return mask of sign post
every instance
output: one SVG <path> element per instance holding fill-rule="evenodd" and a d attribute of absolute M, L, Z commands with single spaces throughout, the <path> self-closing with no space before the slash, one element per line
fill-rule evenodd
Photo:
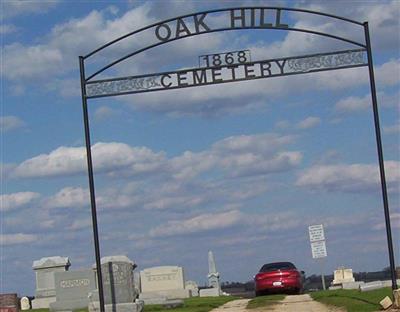
<path fill-rule="evenodd" d="M 311 246 L 312 255 L 313 259 L 322 259 L 326 257 L 327 257 L 327 252 L 326 248 L 324 231 L 323 226 L 322 224 L 318 225 L 313 225 L 309 226 L 309 235 Z M 321 276 L 323 290 L 326 290 L 325 280 L 323 272 L 322 271 Z"/>

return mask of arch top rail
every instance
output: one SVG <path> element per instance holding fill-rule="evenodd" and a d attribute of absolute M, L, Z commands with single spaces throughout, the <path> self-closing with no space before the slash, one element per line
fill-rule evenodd
<path fill-rule="evenodd" d="M 276 10 L 277 14 L 277 19 L 280 19 L 280 15 L 282 11 L 305 13 L 332 18 L 354 24 L 362 27 L 364 23 L 347 18 L 335 15 L 311 10 L 305 9 L 283 7 L 271 6 L 257 6 L 253 7 L 249 6 L 244 7 L 234 7 L 210 10 L 197 12 L 183 15 L 171 18 L 148 25 L 139 29 L 126 34 L 111 41 L 83 56 L 83 59 L 86 59 L 106 48 L 124 39 L 141 32 L 158 26 L 163 25 L 176 20 L 180 20 L 188 17 L 203 16 L 210 13 L 215 13 L 241 10 L 242 12 L 245 10 L 262 10 L 262 16 L 264 16 L 263 10 Z M 358 46 L 366 46 L 362 43 L 359 43 Z M 258 27 L 269 29 L 274 27 Z M 203 31 L 199 33 L 206 33 L 209 31 Z M 199 23 L 202 24 L 201 17 Z M 334 36 L 338 39 L 341 37 Z M 246 26 L 241 28 L 246 29 Z M 324 34 L 330 36 L 330 34 Z M 187 36 L 181 37 L 183 38 Z"/>

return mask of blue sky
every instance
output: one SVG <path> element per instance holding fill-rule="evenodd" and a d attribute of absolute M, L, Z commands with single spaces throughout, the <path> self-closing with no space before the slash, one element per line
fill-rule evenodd
<path fill-rule="evenodd" d="M 222 281 L 249 281 L 263 263 L 277 261 L 292 261 L 309 275 L 321 272 L 330 273 L 341 265 L 357 271 L 380 270 L 388 265 L 387 250 L 367 68 L 356 68 L 311 74 L 91 100 L 89 104 L 101 249 L 102 255 L 125 254 L 137 263 L 140 269 L 160 265 L 182 265 L 187 278 L 205 284 L 207 269 L 207 250 L 213 250 Z M 33 261 L 42 257 L 58 255 L 71 257 L 72 269 L 90 267 L 94 262 L 79 79 L 78 56 L 86 54 L 105 43 L 140 27 L 175 16 L 209 9 L 235 6 L 272 5 L 305 8 L 343 16 L 370 24 L 395 250 L 398 264 L 400 224 L 399 190 L 400 174 L 399 144 L 400 128 L 399 103 L 400 64 L 399 19 L 400 5 L 398 1 L 234 1 L 48 1 L 3 1 L 1 5 L 1 181 L 1 292 L 17 292 L 21 295 L 32 295 L 34 290 Z M 273 30 L 248 30 L 201 35 L 179 40 L 145 52 L 125 62 L 111 73 L 119 76 L 196 67 L 200 54 L 250 49 L 253 60 L 326 52 L 355 47 L 319 36 Z M 357 31 L 325 19 L 293 14 L 285 17 L 291 24 L 359 38 Z M 322 263 L 312 259 L 307 229 L 310 224 L 325 224 L 328 256 Z M 143 38 L 121 46 L 103 58 L 109 62 L 115 54 L 122 55 L 142 43 Z"/>

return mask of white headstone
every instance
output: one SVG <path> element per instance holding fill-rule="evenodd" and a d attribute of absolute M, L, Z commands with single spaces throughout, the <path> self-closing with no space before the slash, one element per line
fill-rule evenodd
<path fill-rule="evenodd" d="M 141 292 L 138 298 L 148 304 L 160 304 L 160 302 L 167 303 L 172 300 L 190 298 L 190 290 L 185 289 L 184 274 L 183 268 L 178 266 L 161 266 L 145 269 L 140 272 L 140 276 Z"/>
<path fill-rule="evenodd" d="M 355 280 L 353 276 L 352 269 L 338 268 L 340 269 L 335 270 L 334 273 L 334 279 L 332 283 L 334 285 L 342 284 L 344 283 L 355 282 Z"/>
<path fill-rule="evenodd" d="M 28 297 L 22 297 L 20 301 L 21 310 L 30 310 L 31 306 L 30 305 L 30 301 Z"/>
<path fill-rule="evenodd" d="M 146 269 L 140 272 L 141 286 L 142 292 L 147 292 L 165 290 L 185 289 L 183 268 L 178 266 L 160 266 Z"/>
<path fill-rule="evenodd" d="M 195 282 L 190 280 L 185 282 L 185 289 L 189 290 L 191 292 L 191 296 L 194 297 L 198 297 L 199 295 L 199 291 L 198 284 Z"/>

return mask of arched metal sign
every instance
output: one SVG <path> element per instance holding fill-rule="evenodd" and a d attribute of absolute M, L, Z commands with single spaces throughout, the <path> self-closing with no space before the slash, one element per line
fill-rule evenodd
<path fill-rule="evenodd" d="M 397 289 L 393 248 L 381 137 L 369 30 L 367 22 L 362 23 L 346 18 L 324 13 L 302 9 L 275 7 L 239 7 L 205 11 L 169 19 L 141 28 L 116 39 L 79 58 L 86 145 L 93 228 L 96 262 L 97 268 L 101 268 L 100 259 L 95 194 L 87 103 L 88 99 L 138 93 L 161 91 L 242 81 L 358 67 L 368 66 L 379 164 L 382 194 L 386 226 L 388 249 L 393 289 Z M 294 31 L 322 36 L 340 41 L 352 45 L 353 49 L 306 55 L 257 60 L 251 60 L 251 51 L 247 50 L 233 51 L 199 56 L 198 67 L 137 75 L 109 78 L 109 76 L 101 77 L 116 65 L 127 59 L 145 51 L 170 42 L 198 35 L 223 31 L 246 30 L 246 29 Z M 288 15 L 294 13 L 313 18 L 324 18 L 340 22 L 347 27 L 352 26 L 359 34 L 356 39 L 341 36 L 306 27 L 302 28 L 291 24 Z M 122 43 L 129 43 L 132 47 L 131 52 L 99 67 L 94 66 L 92 61 L 97 55 L 101 61 L 107 53 Z M 97 269 L 100 309 L 104 312 L 104 301 L 101 269 Z M 86 74 L 85 69 L 88 63 L 92 69 L 92 73 Z"/>

